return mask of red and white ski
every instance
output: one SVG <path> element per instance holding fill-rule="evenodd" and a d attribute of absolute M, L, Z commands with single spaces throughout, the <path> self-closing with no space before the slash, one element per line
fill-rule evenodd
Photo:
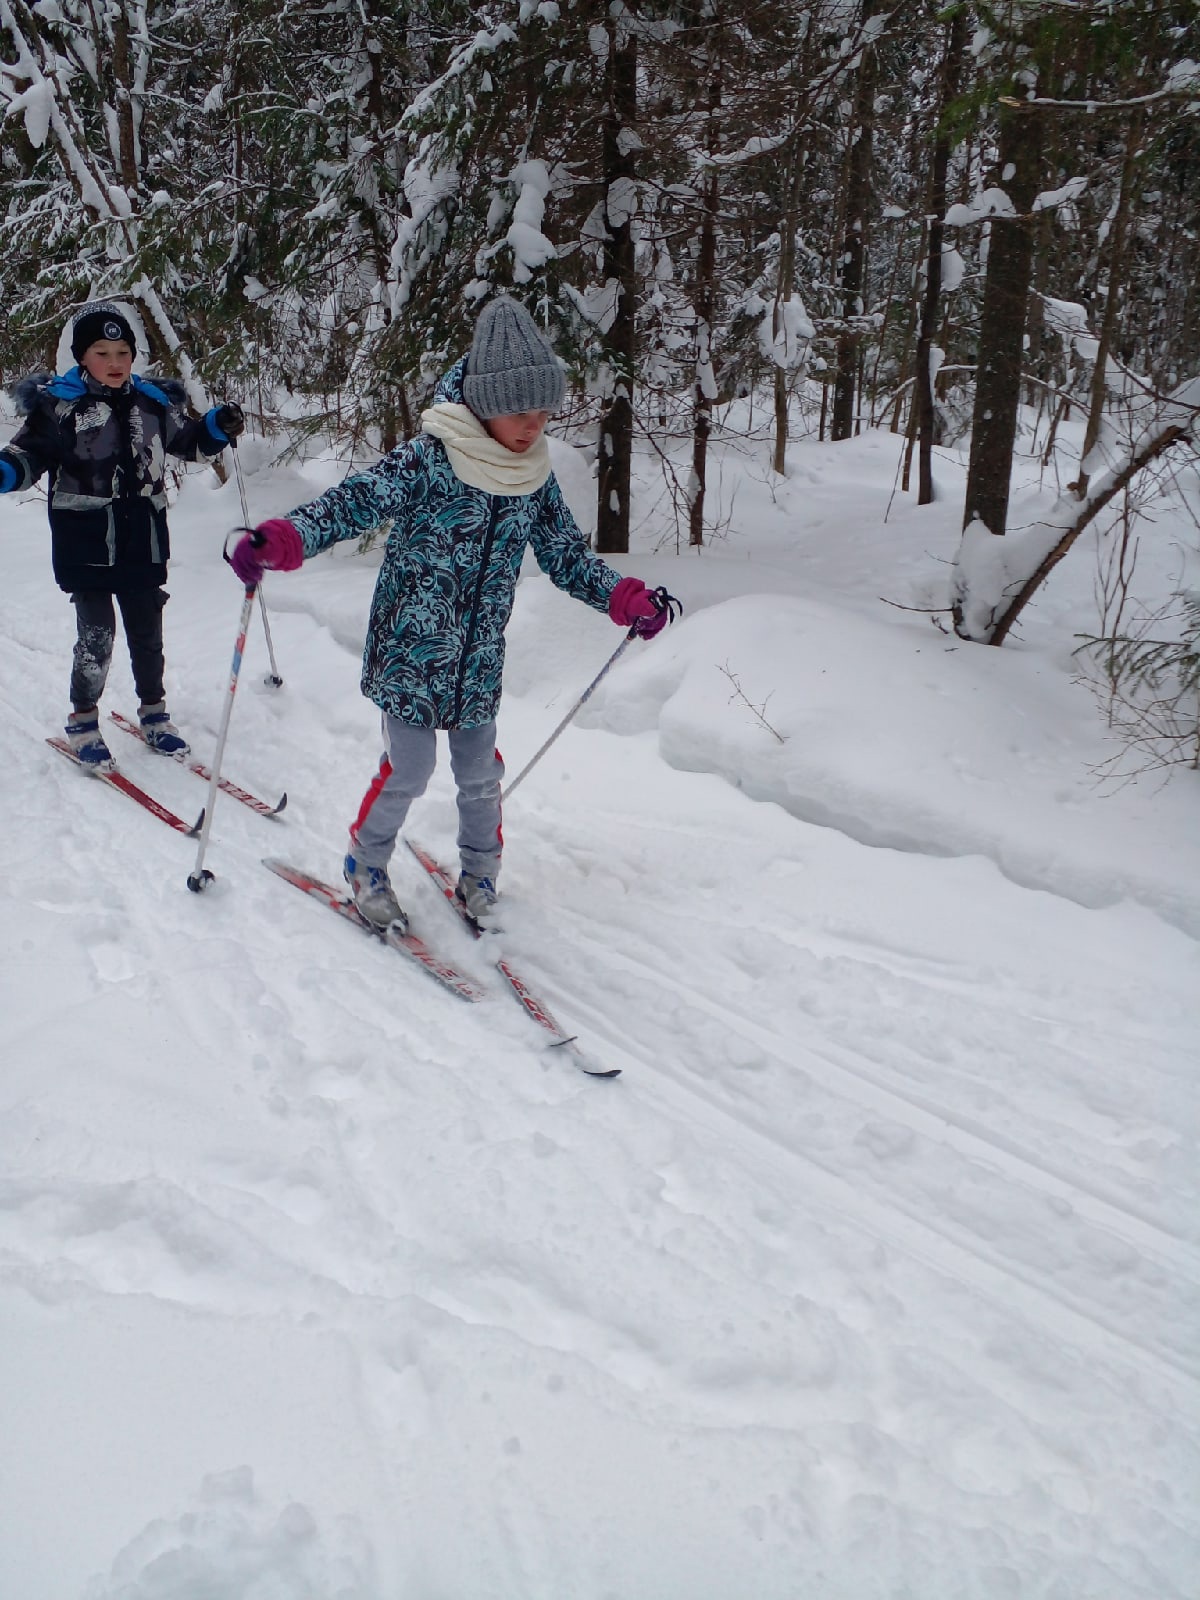
<path fill-rule="evenodd" d="M 263 816 L 277 816 L 285 809 L 287 802 L 286 791 L 274 806 L 262 800 L 225 777 L 218 779 L 218 788 Z M 211 770 L 200 762 L 187 756 L 170 756 L 169 758 L 184 766 L 206 782 L 211 780 Z M 143 732 L 139 726 L 118 712 L 111 712 L 111 718 L 124 731 L 145 744 L 146 740 Z"/>
<path fill-rule="evenodd" d="M 364 918 L 347 895 L 312 875 L 275 858 L 265 858 L 262 864 L 285 880 L 329 907 L 361 930 L 411 958 L 445 988 L 467 1001 L 478 1002 L 487 998 L 486 991 L 439 957 L 414 932 L 398 933 L 395 928 L 380 929 Z"/>
<path fill-rule="evenodd" d="M 619 1075 L 621 1068 L 607 1068 L 596 1065 L 579 1046 L 574 1035 L 569 1035 L 555 1018 L 547 1006 L 531 989 L 506 956 L 498 956 L 493 963 L 504 979 L 510 991 L 533 1020 L 552 1037 L 550 1048 L 562 1050 L 580 1070 L 591 1076 L 609 1078 Z M 439 889 L 451 908 L 476 939 L 486 938 L 489 932 L 474 918 L 455 894 L 455 881 L 450 872 L 421 846 L 410 839 L 405 839 L 407 846 Z"/>
<path fill-rule="evenodd" d="M 64 738 L 52 736 L 45 741 L 90 776 L 133 799 L 153 815 L 175 830 L 189 836 L 197 836 L 203 823 L 204 814 L 203 809 L 195 824 L 188 824 L 156 799 L 138 786 L 115 767 L 105 770 L 81 761 Z"/>

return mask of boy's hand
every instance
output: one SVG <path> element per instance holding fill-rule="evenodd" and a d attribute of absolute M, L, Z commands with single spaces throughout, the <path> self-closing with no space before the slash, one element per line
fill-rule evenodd
<path fill-rule="evenodd" d="M 231 443 L 244 431 L 245 425 L 244 415 L 240 407 L 232 403 L 225 403 L 218 407 L 211 408 L 204 416 L 204 422 L 213 438 L 220 444 Z"/>
<path fill-rule="evenodd" d="M 215 408 L 214 421 L 228 440 L 233 441 L 245 431 L 245 418 L 242 408 L 235 403 L 226 402 Z"/>
<path fill-rule="evenodd" d="M 0 457 L 0 493 L 6 493 L 15 489 L 18 482 L 18 473 L 11 463 Z"/>
<path fill-rule="evenodd" d="M 663 587 L 650 591 L 642 581 L 632 577 L 625 577 L 620 580 L 610 596 L 609 615 L 620 626 L 630 628 L 636 637 L 652 638 L 674 619 L 676 609 L 682 612 L 682 604 Z"/>
<path fill-rule="evenodd" d="M 302 564 L 304 556 L 302 539 L 296 529 L 287 519 L 269 519 L 252 530 L 246 530 L 228 558 L 236 575 L 248 587 L 256 586 L 261 580 L 264 570 L 294 570 Z"/>

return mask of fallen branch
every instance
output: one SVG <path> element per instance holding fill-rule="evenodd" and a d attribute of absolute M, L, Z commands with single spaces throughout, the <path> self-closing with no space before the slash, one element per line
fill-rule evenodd
<path fill-rule="evenodd" d="M 1121 470 L 1113 474 L 1101 490 L 1083 502 L 1076 520 L 1064 530 L 1058 541 L 1014 594 L 1005 610 L 1001 612 L 986 643 L 997 646 L 1002 645 L 1020 613 L 1081 534 L 1103 508 L 1124 489 L 1137 473 L 1185 436 L 1189 430 L 1183 425 L 1173 424 L 1148 440 L 1129 459 Z"/>

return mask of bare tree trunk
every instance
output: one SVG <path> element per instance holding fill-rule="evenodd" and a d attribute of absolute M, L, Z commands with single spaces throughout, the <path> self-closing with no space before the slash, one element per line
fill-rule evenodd
<path fill-rule="evenodd" d="M 129 19 L 126 4 L 118 4 L 113 17 L 113 50 L 114 97 L 118 129 L 119 163 L 123 185 L 131 203 L 135 203 L 139 175 L 138 170 L 134 99 L 134 74 L 131 54 Z"/>
<path fill-rule="evenodd" d="M 866 237 L 870 205 L 877 74 L 875 52 L 871 45 L 864 44 L 858 71 L 851 125 L 853 142 L 849 153 L 845 222 L 840 274 L 843 317 L 849 324 L 864 314 L 863 291 L 865 281 Z M 835 442 L 853 437 L 861 334 L 849 327 L 839 336 L 830 437 Z M 861 0 L 861 20 L 865 25 L 875 10 L 876 0 Z"/>
<path fill-rule="evenodd" d="M 1106 382 L 1108 361 L 1116 328 L 1118 310 L 1126 267 L 1126 248 L 1133 183 L 1140 153 L 1139 146 L 1142 127 L 1142 114 L 1139 108 L 1132 115 L 1127 133 L 1118 200 L 1110 237 L 1107 292 L 1092 376 L 1089 411 L 1076 487 L 1080 500 L 1086 497 L 1089 475 L 1086 469 L 1088 458 L 1100 435 L 1107 390 Z"/>
<path fill-rule="evenodd" d="M 789 395 L 788 374 L 781 368 L 776 366 L 773 382 L 774 440 L 772 470 L 782 476 L 786 468 L 786 452 L 789 428 Z"/>
<path fill-rule="evenodd" d="M 794 287 L 796 234 L 800 221 L 799 217 L 805 161 L 805 142 L 799 133 L 789 141 L 787 178 L 784 188 L 784 203 L 780 229 L 780 251 L 772 332 L 779 335 L 782 303 L 789 298 Z M 774 427 L 773 470 L 781 476 L 785 473 L 789 425 L 789 403 L 790 381 L 788 371 L 777 366 L 774 373 Z M 812 49 L 815 31 L 814 19 L 809 15 L 805 28 L 803 48 L 795 67 L 796 77 L 806 94 L 811 73 Z M 805 126 L 810 107 L 805 99 L 796 103 L 795 115 L 798 128 Z"/>
<path fill-rule="evenodd" d="M 997 178 L 1013 205 L 1015 215 L 993 217 L 981 318 L 971 445 L 963 525 L 979 520 L 996 536 L 1006 531 L 1012 457 L 1016 436 L 1024 336 L 1033 258 L 1033 201 L 1036 195 L 1040 166 L 1042 123 L 1037 111 L 1001 107 Z"/>
<path fill-rule="evenodd" d="M 703 519 L 706 488 L 707 453 L 712 424 L 713 384 L 711 339 L 715 300 L 716 210 L 719 194 L 719 180 L 715 167 L 706 181 L 704 194 L 705 204 L 700 241 L 696 306 L 696 375 L 693 392 L 693 443 L 689 522 L 689 545 L 703 545 Z"/>
<path fill-rule="evenodd" d="M 916 406 L 919 443 L 919 480 L 918 505 L 933 503 L 932 455 L 935 425 L 934 393 L 931 361 L 940 310 L 944 232 L 948 175 L 952 144 L 946 125 L 947 110 L 958 94 L 966 36 L 966 12 L 961 7 L 954 11 L 948 23 L 942 70 L 938 130 L 934 145 L 930 190 L 928 251 L 926 279 L 916 357 Z"/>
<path fill-rule="evenodd" d="M 795 235 L 798 222 L 798 201 L 803 155 L 797 141 L 791 147 L 786 199 L 780 231 L 780 251 L 773 318 L 773 334 L 778 335 L 781 323 L 781 304 L 791 295 L 795 270 Z M 788 439 L 789 383 L 787 370 L 777 365 L 773 377 L 774 427 L 773 470 L 782 477 L 786 467 L 786 451 Z"/>
<path fill-rule="evenodd" d="M 696 372 L 693 390 L 693 431 L 692 467 L 689 491 L 689 544 L 697 547 L 703 544 L 708 442 L 711 434 L 715 381 L 712 364 L 712 336 L 716 310 L 716 266 L 720 169 L 710 165 L 704 180 L 694 303 Z M 720 21 L 713 21 L 709 28 L 708 86 L 705 149 L 712 154 L 718 150 L 720 138 L 720 112 L 723 94 L 721 63 Z"/>
<path fill-rule="evenodd" d="M 637 113 L 637 35 L 620 17 L 610 12 L 606 19 L 608 42 L 606 101 L 602 140 L 602 159 L 605 209 L 604 277 L 615 286 L 616 301 L 613 319 L 603 342 L 613 386 L 601 416 L 598 456 L 597 551 L 609 553 L 628 552 L 629 540 L 636 359 L 637 281 L 633 219 L 636 140 L 630 138 Z"/>

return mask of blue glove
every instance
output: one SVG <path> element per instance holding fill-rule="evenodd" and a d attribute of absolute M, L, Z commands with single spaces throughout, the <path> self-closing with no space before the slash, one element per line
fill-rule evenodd
<path fill-rule="evenodd" d="M 245 431 L 245 417 L 241 407 L 232 402 L 225 402 L 216 408 L 214 418 L 216 425 L 231 443 Z"/>
<path fill-rule="evenodd" d="M 13 465 L 8 461 L 0 457 L 0 493 L 6 493 L 16 489 L 20 477 Z"/>
<path fill-rule="evenodd" d="M 204 422 L 214 440 L 223 444 L 232 442 L 244 431 L 245 425 L 244 414 L 239 406 L 229 403 L 211 409 L 205 414 Z"/>

